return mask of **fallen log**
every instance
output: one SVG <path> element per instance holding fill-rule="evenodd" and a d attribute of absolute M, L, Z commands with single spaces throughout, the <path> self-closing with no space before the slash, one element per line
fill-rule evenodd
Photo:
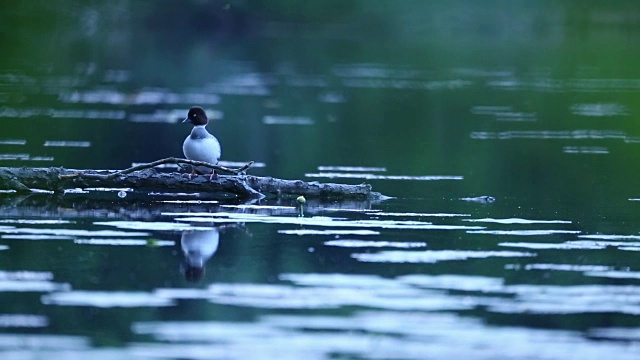
<path fill-rule="evenodd" d="M 309 198 L 338 199 L 384 199 L 384 195 L 371 191 L 371 186 L 367 184 L 352 185 L 329 183 L 310 182 L 244 175 L 244 171 L 252 165 L 250 163 L 238 169 L 230 169 L 206 163 L 174 158 L 167 158 L 120 171 L 108 170 L 75 170 L 58 167 L 42 168 L 32 168 L 0 167 L 0 190 L 10 190 L 21 193 L 27 193 L 41 190 L 59 193 L 75 189 L 100 188 L 123 188 L 138 191 L 195 193 L 206 194 L 210 197 L 227 197 L 231 196 L 242 199 L 281 198 L 296 197 L 302 195 Z M 167 163 L 205 166 L 220 171 L 235 173 L 241 175 L 220 175 L 210 180 L 208 176 L 198 176 L 191 178 L 185 174 L 160 172 L 153 167 Z"/>

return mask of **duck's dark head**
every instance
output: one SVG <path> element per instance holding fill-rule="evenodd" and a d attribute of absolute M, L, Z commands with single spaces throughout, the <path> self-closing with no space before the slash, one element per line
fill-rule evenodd
<path fill-rule="evenodd" d="M 191 107 L 186 118 L 183 121 L 183 123 L 190 123 L 194 125 L 207 125 L 208 121 L 208 119 L 204 109 L 198 106 L 193 106 L 195 107 Z"/>

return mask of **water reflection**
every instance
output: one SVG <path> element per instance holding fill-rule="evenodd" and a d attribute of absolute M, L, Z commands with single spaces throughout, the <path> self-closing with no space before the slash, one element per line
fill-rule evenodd
<path fill-rule="evenodd" d="M 314 120 L 310 118 L 306 117 L 296 117 L 276 116 L 271 115 L 263 117 L 263 123 L 267 125 L 314 125 Z"/>
<path fill-rule="evenodd" d="M 0 294 L 10 292 L 39 292 L 62 291 L 70 290 L 71 286 L 69 283 L 61 283 L 53 281 L 53 274 L 49 272 L 23 271 L 0 271 Z"/>
<path fill-rule="evenodd" d="M 133 346 L 132 351 L 139 356 L 155 358 L 160 357 L 202 359 L 248 358 L 271 359 L 299 359 L 303 358 L 326 359 L 335 357 L 385 359 L 500 359 L 565 359 L 569 353 L 584 359 L 596 359 L 608 356 L 613 353 L 621 355 L 616 359 L 627 360 L 635 359 L 633 347 L 620 342 L 610 341 L 593 342 L 572 331 L 565 330 L 547 331 L 540 329 L 526 329 L 520 326 L 489 327 L 481 321 L 468 317 L 459 317 L 449 313 L 383 310 L 362 310 L 348 315 L 325 314 L 311 315 L 292 313 L 286 314 L 278 313 L 260 316 L 255 322 L 200 321 L 192 322 L 158 321 L 136 322 L 132 330 L 137 334 L 153 337 L 156 343 L 138 343 Z M 638 339 L 638 332 L 626 333 L 623 329 L 593 332 L 604 339 Z M 212 352 L 212 345 L 223 354 Z M 288 348 L 286 354 L 282 354 L 282 348 Z"/>
<path fill-rule="evenodd" d="M 0 328 L 42 328 L 48 326 L 49 322 L 47 317 L 39 315 L 23 314 L 0 314 Z"/>
<path fill-rule="evenodd" d="M 186 280 L 191 281 L 197 281 L 202 279 L 205 273 L 205 267 L 207 260 L 211 258 L 218 249 L 220 233 L 218 227 L 214 227 L 209 230 L 199 230 L 183 231 L 181 236 L 180 245 L 183 257 L 183 273 Z"/>
<path fill-rule="evenodd" d="M 91 147 L 91 142 L 87 141 L 45 141 L 43 145 L 43 146 L 48 147 Z"/>
<path fill-rule="evenodd" d="M 52 292 L 42 296 L 40 301 L 45 305 L 70 306 L 74 307 L 81 306 L 96 308 L 115 308 L 158 307 L 172 306 L 176 304 L 170 299 L 159 297 L 151 293 L 135 291 L 97 291 L 71 290 L 70 291 Z"/>
<path fill-rule="evenodd" d="M 597 146 L 564 146 L 563 149 L 563 153 L 572 154 L 609 154 L 609 150 L 607 147 Z M 627 139 L 624 140 L 627 141 Z"/>
<path fill-rule="evenodd" d="M 24 145 L 28 142 L 26 140 L 22 139 L 3 139 L 5 140 L 0 140 L 0 145 Z"/>
<path fill-rule="evenodd" d="M 494 139 L 504 140 L 521 139 L 542 139 L 546 140 L 553 139 L 613 139 L 624 140 L 628 137 L 625 132 L 617 130 L 583 130 L 561 131 L 513 131 L 491 132 L 472 132 L 469 136 L 473 139 L 479 139 L 483 140 Z"/>
<path fill-rule="evenodd" d="M 463 180 L 463 176 L 436 175 L 420 176 L 396 175 L 381 175 L 370 173 L 365 173 L 357 172 L 353 173 L 323 172 L 318 173 L 305 173 L 305 177 L 316 178 L 327 178 L 331 179 L 340 178 L 374 180 L 402 180 L 425 181 L 452 180 Z"/>
<path fill-rule="evenodd" d="M 477 115 L 486 115 L 493 116 L 495 120 L 500 121 L 512 121 L 516 122 L 537 121 L 536 113 L 522 112 L 515 111 L 509 106 L 475 106 L 471 108 L 471 113 Z"/>
<path fill-rule="evenodd" d="M 29 154 L 0 154 L 0 160 L 5 161 L 5 160 L 28 161 L 43 161 L 50 162 L 54 161 L 54 157 L 44 156 L 32 156 Z"/>
<path fill-rule="evenodd" d="M 59 99 L 63 102 L 70 103 L 103 104 L 132 105 L 182 104 L 189 103 L 205 105 L 213 105 L 220 102 L 220 97 L 214 93 L 205 93 L 201 90 L 191 93 L 176 93 L 172 92 L 168 89 L 156 88 L 152 89 L 148 88 L 144 88 L 134 93 L 126 93 L 114 90 L 99 89 L 82 91 L 64 92 L 59 95 Z"/>
<path fill-rule="evenodd" d="M 620 104 L 610 103 L 595 103 L 591 104 L 577 104 L 571 105 L 570 109 L 572 113 L 576 115 L 596 117 L 611 116 L 616 116 L 629 115 L 628 111 L 626 107 Z"/>

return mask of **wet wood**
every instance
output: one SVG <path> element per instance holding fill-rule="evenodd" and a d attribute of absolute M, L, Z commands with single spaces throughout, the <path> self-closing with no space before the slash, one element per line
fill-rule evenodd
<path fill-rule="evenodd" d="M 383 196 L 371 190 L 371 186 L 367 184 L 351 185 L 330 183 L 308 182 L 297 180 L 286 180 L 269 177 L 262 177 L 247 175 L 219 175 L 211 181 L 208 175 L 189 178 L 187 174 L 160 172 L 153 168 L 117 171 L 111 170 L 75 170 L 56 167 L 46 168 L 30 168 L 0 167 L 0 190 L 12 190 L 22 193 L 27 193 L 42 190 L 60 193 L 73 189 L 100 188 L 126 188 L 142 192 L 200 193 L 212 198 L 229 196 L 242 199 L 281 198 L 296 197 L 302 195 L 309 198 L 364 199 L 377 199 Z M 184 159 L 176 159 L 188 164 L 195 163 L 199 166 L 203 164 L 213 168 L 211 164 L 185 161 Z M 234 171 L 239 169 L 229 169 Z"/>

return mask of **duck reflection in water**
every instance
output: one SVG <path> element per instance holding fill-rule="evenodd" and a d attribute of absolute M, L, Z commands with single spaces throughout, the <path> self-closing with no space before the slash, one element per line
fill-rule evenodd
<path fill-rule="evenodd" d="M 219 228 L 213 228 L 209 230 L 191 231 L 183 231 L 181 238 L 181 248 L 183 256 L 183 262 L 182 269 L 186 280 L 194 282 L 202 279 L 204 275 L 206 261 L 214 255 L 218 248 L 219 242 Z"/>

